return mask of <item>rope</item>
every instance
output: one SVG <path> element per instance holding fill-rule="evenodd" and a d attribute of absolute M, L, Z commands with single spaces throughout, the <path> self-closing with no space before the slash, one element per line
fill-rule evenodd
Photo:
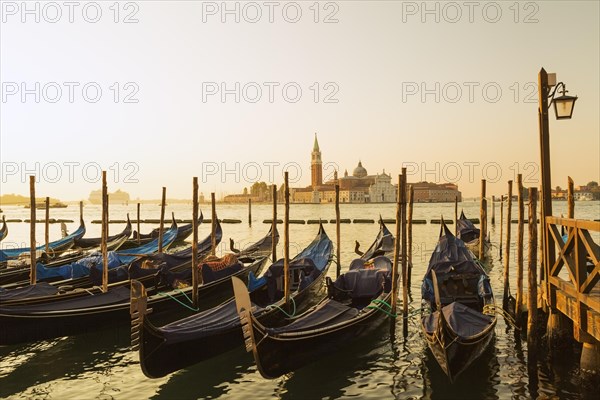
<path fill-rule="evenodd" d="M 485 305 L 483 308 L 483 313 L 486 314 L 492 313 L 493 314 L 498 314 L 504 317 L 510 326 L 517 330 L 521 329 L 516 323 L 513 317 L 507 312 L 503 309 L 496 306 L 497 305 L 493 305 L 489 304 L 491 305 Z"/>
<path fill-rule="evenodd" d="M 169 293 L 163 292 L 158 292 L 158 295 L 171 298 L 173 300 L 184 307 L 190 310 L 195 312 L 199 311 L 199 308 L 194 308 L 184 303 Z M 188 297 L 186 293 L 178 289 L 175 289 L 176 292 L 183 294 L 184 297 L 192 304 L 193 304 L 192 300 Z"/>
<path fill-rule="evenodd" d="M 391 311 L 392 308 L 391 305 L 384 301 L 379 299 L 375 299 L 370 303 L 374 303 L 377 305 L 370 305 L 365 308 L 371 309 L 378 310 L 382 312 L 392 318 L 397 318 L 398 314 L 392 314 Z M 389 307 L 390 311 L 380 307 L 379 305 L 385 305 L 388 309 Z"/>
<path fill-rule="evenodd" d="M 296 313 L 296 305 L 293 297 L 290 297 L 291 302 L 293 306 L 293 310 L 291 314 L 288 314 L 284 309 L 277 305 L 273 304 L 266 307 L 266 310 L 277 309 L 283 313 L 287 318 L 292 319 L 293 319 Z"/>

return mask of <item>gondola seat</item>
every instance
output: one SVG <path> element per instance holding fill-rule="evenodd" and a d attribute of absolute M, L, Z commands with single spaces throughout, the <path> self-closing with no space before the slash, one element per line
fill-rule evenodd
<path fill-rule="evenodd" d="M 354 306 L 363 306 L 368 304 L 386 289 L 386 283 L 391 280 L 389 271 L 377 269 L 358 269 L 351 270 L 343 274 L 330 286 L 329 291 L 331 297 L 339 301 L 348 300 Z"/>

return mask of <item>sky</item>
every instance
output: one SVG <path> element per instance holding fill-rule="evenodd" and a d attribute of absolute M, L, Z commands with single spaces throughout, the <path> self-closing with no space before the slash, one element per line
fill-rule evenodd
<path fill-rule="evenodd" d="M 537 75 L 542 66 L 566 84 L 570 94 L 578 96 L 572 120 L 557 120 L 550 114 L 552 185 L 566 187 L 568 175 L 579 185 L 600 180 L 600 56 L 599 1 L 476 2 L 345 1 L 251 2 L 151 1 L 0 2 L 0 123 L 1 193 L 28 194 L 28 173 L 38 176 L 37 195 L 77 201 L 100 187 L 100 170 L 107 170 L 109 191 L 120 189 L 129 192 L 132 198 L 159 198 L 164 185 L 170 198 L 191 198 L 192 177 L 199 176 L 201 193 L 216 192 L 218 197 L 242 191 L 257 181 L 280 184 L 287 169 L 293 187 L 310 185 L 310 152 L 317 132 L 324 165 L 324 179 L 331 178 L 335 169 L 352 171 L 360 159 L 370 174 L 385 172 L 396 176 L 406 166 L 409 181 L 456 182 L 465 197 L 478 196 L 481 178 L 488 180 L 488 195 L 506 193 L 507 181 L 522 172 L 526 186 L 539 186 L 539 136 L 537 116 Z"/>

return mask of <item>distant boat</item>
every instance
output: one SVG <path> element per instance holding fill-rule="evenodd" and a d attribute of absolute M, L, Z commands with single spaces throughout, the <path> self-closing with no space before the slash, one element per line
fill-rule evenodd
<path fill-rule="evenodd" d="M 68 205 L 61 202 L 57 202 L 49 205 L 49 208 L 64 208 L 68 207 Z M 46 205 L 45 206 L 45 202 L 37 202 L 36 205 L 36 209 L 45 209 Z M 30 208 L 30 204 L 27 204 L 23 207 L 26 208 Z"/>

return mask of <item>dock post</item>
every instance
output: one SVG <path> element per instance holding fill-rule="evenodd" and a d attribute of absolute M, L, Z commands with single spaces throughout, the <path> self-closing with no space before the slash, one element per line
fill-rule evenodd
<path fill-rule="evenodd" d="M 486 180 L 482 178 L 481 183 L 481 191 L 480 214 L 480 227 L 479 250 L 479 259 L 483 262 L 485 255 L 485 244 L 487 233 L 487 228 L 486 207 L 487 209 L 486 200 Z"/>
<path fill-rule="evenodd" d="M 517 174 L 518 205 L 517 246 L 516 248 L 517 256 L 517 282 L 516 305 L 515 314 L 517 326 L 522 326 L 522 315 L 524 306 L 523 295 L 523 281 L 524 259 L 524 251 L 523 247 L 524 243 L 524 208 L 523 191 L 522 174 Z"/>
<path fill-rule="evenodd" d="M 492 225 L 495 225 L 495 206 L 496 200 L 495 202 L 495 197 L 496 196 L 492 195 L 492 212 L 491 221 Z"/>
<path fill-rule="evenodd" d="M 79 212 L 80 222 L 83 221 L 83 201 L 80 201 L 79 204 Z"/>
<path fill-rule="evenodd" d="M 140 212 L 140 204 L 138 201 L 137 206 L 137 241 L 139 245 L 141 241 L 140 220 L 141 213 Z"/>
<path fill-rule="evenodd" d="M 250 199 L 248 199 L 248 223 L 251 228 L 252 224 L 252 210 L 251 212 L 252 204 L 252 200 Z"/>
<path fill-rule="evenodd" d="M 397 203 L 396 212 L 396 225 L 394 245 L 394 258 L 392 268 L 392 290 L 391 313 L 395 315 L 396 314 L 398 293 L 398 265 L 400 261 L 400 253 L 401 215 L 401 187 L 402 177 L 400 174 L 398 177 L 398 187 L 396 203 Z M 392 322 L 392 326 L 395 326 L 395 322 Z"/>
<path fill-rule="evenodd" d="M 210 254 L 214 256 L 215 254 L 216 256 L 216 245 L 217 247 L 216 240 L 216 204 L 215 193 L 211 191 L 211 250 Z"/>
<path fill-rule="evenodd" d="M 456 237 L 458 234 L 458 223 L 457 225 L 458 217 L 458 196 L 455 196 L 454 209 L 454 213 L 455 233 L 454 233 Z"/>
<path fill-rule="evenodd" d="M 567 218 L 571 219 L 575 218 L 574 213 L 574 194 L 573 196 L 574 190 L 574 182 L 571 177 L 568 177 L 567 201 L 568 203 L 568 213 Z"/>
<path fill-rule="evenodd" d="M 198 308 L 198 291 L 199 279 L 201 279 L 201 274 L 199 274 L 198 255 L 198 184 L 198 177 L 193 177 L 193 188 L 192 211 L 192 286 L 192 301 L 195 308 Z"/>
<path fill-rule="evenodd" d="M 289 299 L 290 288 L 289 263 L 289 178 L 288 171 L 285 171 L 284 176 L 284 198 L 285 202 L 284 207 L 284 297 L 286 306 L 288 305 Z"/>
<path fill-rule="evenodd" d="M 401 252 L 402 273 L 403 293 L 403 336 L 405 339 L 408 335 L 408 286 L 407 281 L 408 281 L 407 258 L 407 228 L 406 224 L 407 214 L 407 185 L 406 168 L 402 168 L 401 191 Z"/>
<path fill-rule="evenodd" d="M 529 251 L 528 274 L 528 284 L 529 288 L 528 303 L 528 319 L 527 332 L 528 352 L 532 353 L 536 351 L 537 345 L 537 264 L 537 226 L 536 222 L 537 216 L 537 188 L 529 188 Z"/>
<path fill-rule="evenodd" d="M 511 232 L 511 218 L 512 196 L 512 191 L 513 181 L 509 179 L 508 184 L 508 196 L 507 217 L 506 236 L 506 240 L 504 262 L 504 273 L 503 277 L 504 279 L 503 302 L 503 309 L 508 309 L 509 287 L 509 281 L 510 277 L 509 273 L 510 265 L 510 254 Z"/>
<path fill-rule="evenodd" d="M 414 190 L 413 185 L 409 185 L 408 190 L 408 215 L 407 219 L 408 243 L 407 242 L 408 250 L 407 249 L 408 257 L 408 270 L 407 283 L 409 290 L 411 285 L 412 267 L 412 231 L 413 208 L 414 202 Z"/>
<path fill-rule="evenodd" d="M 108 196 L 106 175 L 106 171 L 102 171 L 102 228 L 101 241 L 102 263 L 102 290 L 105 294 L 108 290 L 108 253 L 107 248 L 108 226 L 109 215 L 108 208 Z"/>
<path fill-rule="evenodd" d="M 277 244 L 276 240 L 277 222 L 277 185 L 273 183 L 272 188 L 272 199 L 273 203 L 272 222 L 271 232 L 272 238 L 272 261 L 274 264 L 277 260 L 277 255 L 276 248 Z"/>
<path fill-rule="evenodd" d="M 337 264 L 336 273 L 336 277 L 339 277 L 341 273 L 341 243 L 340 220 L 339 194 L 340 187 L 337 182 L 335 185 L 335 203 L 336 225 L 336 254 Z M 337 177 L 337 171 L 336 174 Z"/>
<path fill-rule="evenodd" d="M 503 216 L 504 204 L 504 195 L 501 196 L 500 219 L 500 230 L 499 251 L 499 260 L 502 260 L 503 240 L 503 228 L 504 220 Z"/>
<path fill-rule="evenodd" d="M 161 211 L 160 216 L 159 234 L 158 253 L 162 253 L 163 251 L 163 245 L 164 223 L 164 218 L 166 202 L 166 187 L 162 187 Z"/>
<path fill-rule="evenodd" d="M 46 197 L 45 200 L 45 250 L 46 256 L 49 256 L 49 204 L 49 197 Z"/>
<path fill-rule="evenodd" d="M 35 187 L 35 176 L 30 176 L 30 241 L 30 284 L 35 285 L 37 280 L 36 277 L 36 227 L 36 210 Z"/>
<path fill-rule="evenodd" d="M 586 373 L 590 373 L 597 376 L 600 372 L 600 342 L 593 340 L 592 343 L 584 342 L 583 343 L 582 351 L 580 359 L 580 369 Z"/>

